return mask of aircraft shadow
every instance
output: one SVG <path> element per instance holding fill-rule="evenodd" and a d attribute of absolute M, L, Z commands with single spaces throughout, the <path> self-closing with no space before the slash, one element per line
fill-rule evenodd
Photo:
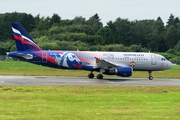
<path fill-rule="evenodd" d="M 103 78 L 103 80 L 115 82 L 119 82 L 128 81 L 133 81 L 133 79 L 127 78 Z"/>

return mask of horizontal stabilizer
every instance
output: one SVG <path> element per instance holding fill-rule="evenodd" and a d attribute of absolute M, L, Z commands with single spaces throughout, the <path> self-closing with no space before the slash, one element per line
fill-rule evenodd
<path fill-rule="evenodd" d="M 31 59 L 33 59 L 33 55 L 31 54 L 27 54 L 19 53 L 16 55 L 24 58 L 28 60 Z"/>

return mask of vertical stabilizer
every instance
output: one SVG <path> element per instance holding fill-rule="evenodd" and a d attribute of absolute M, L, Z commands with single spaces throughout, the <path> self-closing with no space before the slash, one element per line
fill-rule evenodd
<path fill-rule="evenodd" d="M 13 22 L 12 24 L 11 22 L 12 27 L 13 35 L 16 43 L 17 51 L 41 51 L 41 49 L 34 41 L 24 28 L 21 24 L 17 22 Z"/>

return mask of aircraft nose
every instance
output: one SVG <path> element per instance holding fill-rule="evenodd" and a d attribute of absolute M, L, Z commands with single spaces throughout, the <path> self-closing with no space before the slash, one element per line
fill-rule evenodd
<path fill-rule="evenodd" d="M 168 69 L 172 68 L 173 64 L 169 61 L 168 60 L 167 67 Z"/>

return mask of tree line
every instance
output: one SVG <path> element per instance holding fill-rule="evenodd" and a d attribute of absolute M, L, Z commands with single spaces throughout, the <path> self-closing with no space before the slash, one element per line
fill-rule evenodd
<path fill-rule="evenodd" d="M 136 20 L 132 21 L 118 17 L 115 21 L 108 21 L 104 26 L 98 14 L 94 14 L 87 19 L 81 16 L 76 16 L 73 20 L 66 19 L 62 19 L 59 15 L 54 13 L 51 17 L 40 17 L 39 14 L 35 16 L 25 13 L 11 12 L 13 13 L 8 13 L 0 14 L 0 54 L 5 54 L 5 52 L 10 51 L 16 50 L 12 34 L 11 25 L 10 23 L 14 21 L 20 22 L 26 29 L 34 39 L 37 44 L 44 49 L 69 50 L 82 50 L 105 51 L 129 51 L 140 52 L 144 51 L 159 52 L 164 52 L 168 51 L 179 56 L 180 48 L 180 20 L 171 13 L 165 25 L 162 20 L 160 16 L 155 20 Z"/>

